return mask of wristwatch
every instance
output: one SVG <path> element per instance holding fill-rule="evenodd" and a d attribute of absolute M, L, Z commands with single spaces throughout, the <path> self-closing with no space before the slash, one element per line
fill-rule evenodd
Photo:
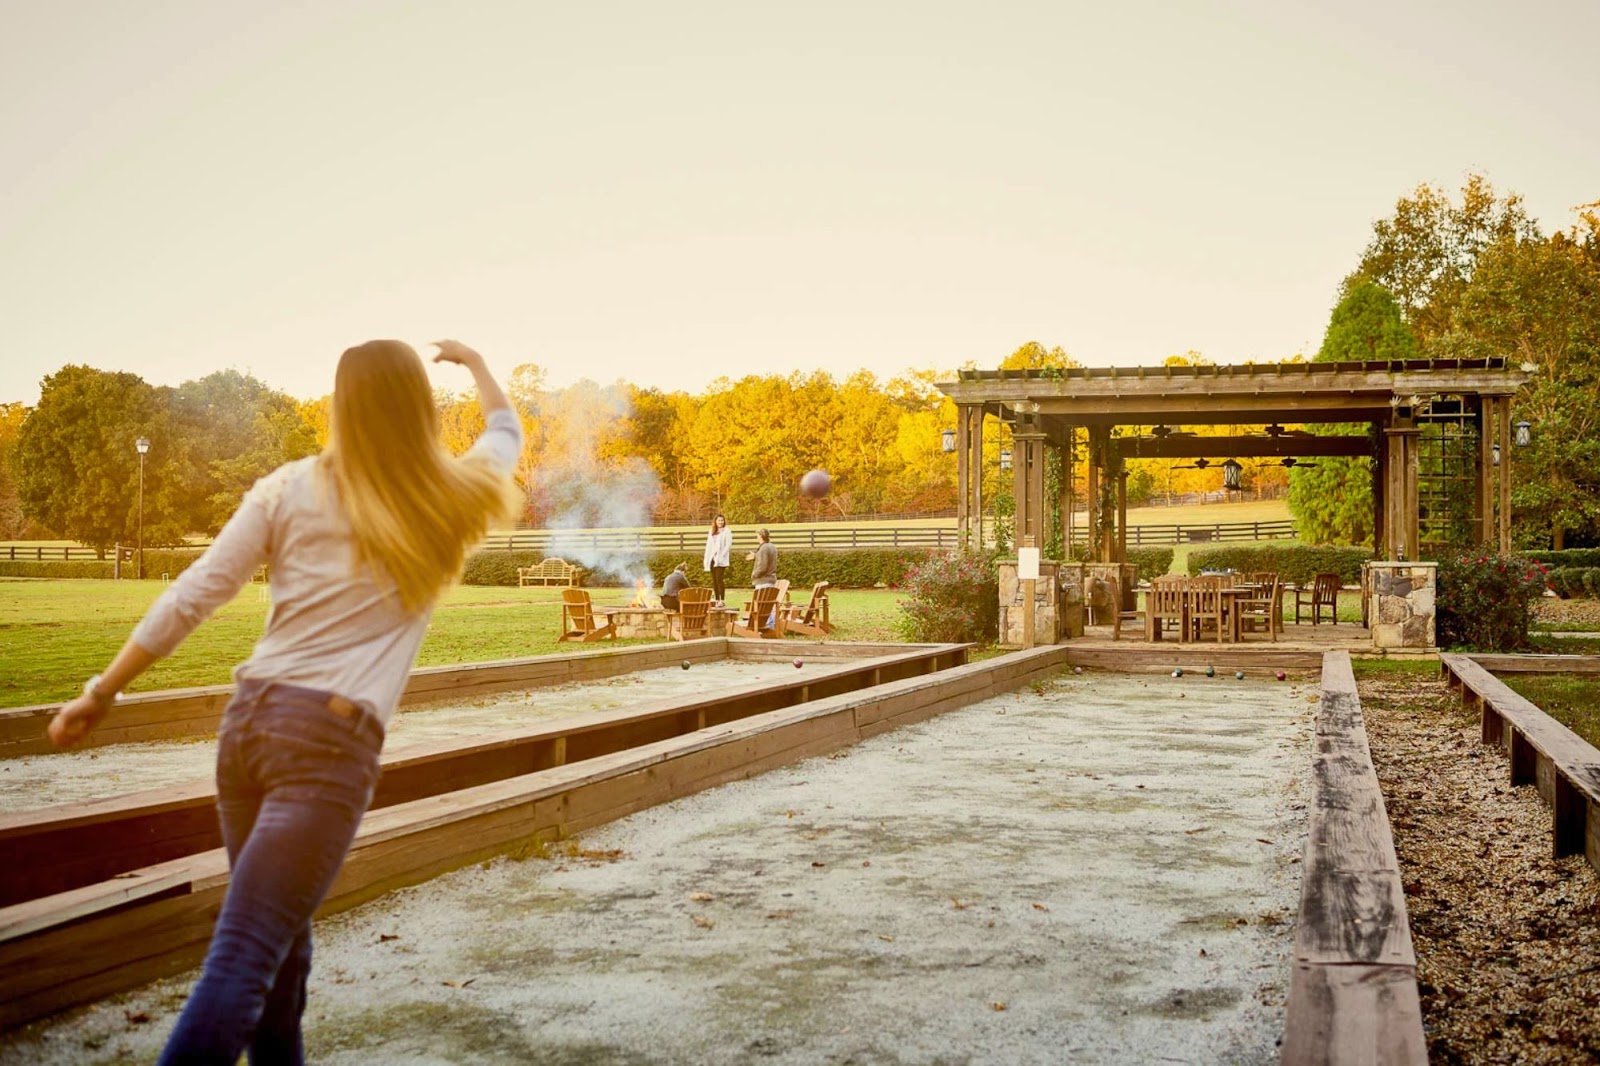
<path fill-rule="evenodd" d="M 120 693 L 103 694 L 98 687 L 103 675 L 97 674 L 86 680 L 83 690 L 83 695 L 108 708 L 113 707 L 119 702 Z"/>

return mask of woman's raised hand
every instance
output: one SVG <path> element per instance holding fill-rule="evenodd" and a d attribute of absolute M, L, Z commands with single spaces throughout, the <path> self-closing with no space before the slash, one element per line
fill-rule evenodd
<path fill-rule="evenodd" d="M 483 357 L 473 349 L 453 339 L 448 339 L 434 342 L 439 351 L 433 360 L 437 363 L 452 363 L 471 368 L 484 365 Z"/>

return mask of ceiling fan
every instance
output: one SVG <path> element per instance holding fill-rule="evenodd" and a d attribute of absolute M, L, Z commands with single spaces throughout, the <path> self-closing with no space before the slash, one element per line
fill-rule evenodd
<path fill-rule="evenodd" d="M 1207 458 L 1199 458 L 1192 464 L 1175 466 L 1171 469 L 1191 469 L 1204 470 L 1214 465 Z"/>
<path fill-rule="evenodd" d="M 1282 460 L 1281 465 L 1288 469 L 1303 468 L 1314 468 L 1320 464 L 1312 462 L 1307 462 L 1291 457 L 1287 457 Z"/>

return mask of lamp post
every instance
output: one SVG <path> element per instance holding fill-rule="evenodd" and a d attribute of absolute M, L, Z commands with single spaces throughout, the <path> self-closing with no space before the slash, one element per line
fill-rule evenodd
<path fill-rule="evenodd" d="M 139 456 L 138 517 L 137 551 L 138 559 L 136 572 L 139 579 L 143 579 L 143 559 L 142 536 L 143 512 L 143 494 L 145 458 L 150 446 L 149 438 L 141 436 L 136 439 L 135 446 Z"/>

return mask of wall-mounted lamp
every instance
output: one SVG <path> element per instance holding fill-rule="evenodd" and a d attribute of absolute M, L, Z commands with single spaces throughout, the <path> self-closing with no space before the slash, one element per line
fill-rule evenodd
<path fill-rule="evenodd" d="M 999 453 L 1000 470 L 1007 471 L 1012 468 L 1012 451 L 1008 448 L 1002 448 Z"/>
<path fill-rule="evenodd" d="M 941 431 L 941 444 L 943 453 L 953 453 L 956 449 L 956 430 L 947 428 Z"/>

